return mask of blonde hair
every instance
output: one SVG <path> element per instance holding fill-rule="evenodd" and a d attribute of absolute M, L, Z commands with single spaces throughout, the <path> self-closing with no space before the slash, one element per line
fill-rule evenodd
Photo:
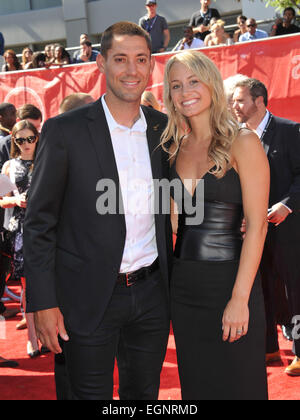
<path fill-rule="evenodd" d="M 230 153 L 232 144 L 238 133 L 238 125 L 229 111 L 227 105 L 222 78 L 219 71 L 214 63 L 205 55 L 197 51 L 185 51 L 177 54 L 170 58 L 165 67 L 164 80 L 164 103 L 169 117 L 167 126 L 162 135 L 161 145 L 164 150 L 169 152 L 171 158 L 177 154 L 180 146 L 180 139 L 183 134 L 187 134 L 192 130 L 188 119 L 177 111 L 172 100 L 171 95 L 169 77 L 171 68 L 176 62 L 184 64 L 203 83 L 207 86 L 211 93 L 210 120 L 210 124 L 212 135 L 212 139 L 209 147 L 208 154 L 209 159 L 215 163 L 215 169 L 209 171 L 219 178 L 224 176 L 230 165 Z M 168 150 L 167 144 L 171 139 L 174 143 L 175 147 L 172 153 Z"/>
<path fill-rule="evenodd" d="M 144 91 L 141 98 L 141 103 L 146 106 L 150 106 L 156 110 L 160 111 L 161 109 L 160 105 L 157 100 L 153 93 L 150 91 Z M 148 103 L 149 105 L 147 105 Z"/>

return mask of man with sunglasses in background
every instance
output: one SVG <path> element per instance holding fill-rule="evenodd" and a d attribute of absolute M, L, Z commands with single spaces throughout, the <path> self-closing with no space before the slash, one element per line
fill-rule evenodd
<path fill-rule="evenodd" d="M 255 19 L 253 18 L 248 18 L 246 22 L 247 32 L 239 37 L 239 42 L 253 41 L 254 40 L 261 39 L 269 37 L 268 36 L 267 32 L 259 29 L 257 29 L 257 24 Z"/>

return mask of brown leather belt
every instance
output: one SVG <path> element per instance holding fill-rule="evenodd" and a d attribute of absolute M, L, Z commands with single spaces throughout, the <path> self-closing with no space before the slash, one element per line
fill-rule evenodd
<path fill-rule="evenodd" d="M 117 284 L 121 284 L 127 286 L 125 287 L 130 287 L 134 285 L 137 282 L 144 279 L 149 275 L 151 274 L 159 268 L 159 262 L 158 258 L 149 266 L 140 268 L 140 269 L 133 272 L 127 273 L 119 273 L 117 279 Z"/>

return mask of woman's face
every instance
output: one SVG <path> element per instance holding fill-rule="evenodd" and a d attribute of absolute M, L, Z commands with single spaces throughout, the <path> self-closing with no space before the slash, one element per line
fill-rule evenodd
<path fill-rule="evenodd" d="M 62 47 L 56 47 L 55 52 L 55 58 L 61 58 L 62 54 Z"/>
<path fill-rule="evenodd" d="M 14 58 L 13 54 L 9 53 L 6 53 L 8 54 L 4 54 L 6 55 L 4 56 L 7 63 L 9 64 L 13 64 L 14 60 Z"/>
<path fill-rule="evenodd" d="M 21 157 L 25 159 L 32 159 L 34 155 L 35 150 L 37 141 L 38 140 L 34 133 L 30 130 L 30 129 L 26 128 L 17 132 L 15 135 L 14 141 L 17 147 L 20 151 Z"/>
<path fill-rule="evenodd" d="M 237 23 L 238 23 L 239 28 L 242 29 L 246 30 L 246 20 L 242 18 L 239 18 Z"/>
<path fill-rule="evenodd" d="M 24 57 L 29 60 L 32 58 L 33 53 L 30 49 L 26 49 L 24 52 Z"/>
<path fill-rule="evenodd" d="M 220 26 L 216 26 L 212 31 L 215 37 L 221 37 L 224 33 L 224 29 Z"/>
<path fill-rule="evenodd" d="M 173 64 L 170 70 L 169 79 L 170 94 L 176 110 L 187 118 L 195 117 L 207 111 L 209 111 L 212 99 L 210 91 L 207 85 L 206 85 L 185 65 L 179 62 Z"/>

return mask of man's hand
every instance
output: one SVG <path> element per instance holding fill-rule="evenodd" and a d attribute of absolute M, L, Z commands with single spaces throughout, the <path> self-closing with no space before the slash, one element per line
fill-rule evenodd
<path fill-rule="evenodd" d="M 63 317 L 58 307 L 45 310 L 35 312 L 34 315 L 35 324 L 37 336 L 41 343 L 54 353 L 62 353 L 62 350 L 58 342 L 58 333 L 64 341 L 68 341 L 69 338 L 65 329 Z"/>
<path fill-rule="evenodd" d="M 275 226 L 277 226 L 283 222 L 290 213 L 287 207 L 280 202 L 272 206 L 271 210 L 268 214 L 268 222 L 275 224 Z"/>

